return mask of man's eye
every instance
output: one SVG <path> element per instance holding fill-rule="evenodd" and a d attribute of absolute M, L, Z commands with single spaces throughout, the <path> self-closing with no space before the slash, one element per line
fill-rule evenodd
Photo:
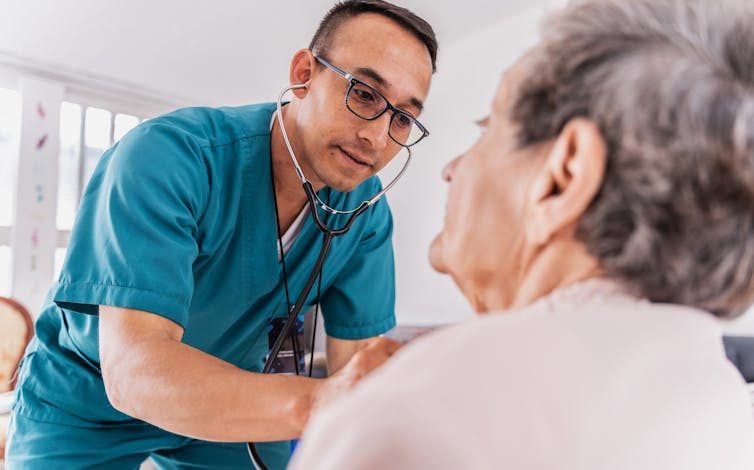
<path fill-rule="evenodd" d="M 363 102 L 371 102 L 375 100 L 375 98 L 374 94 L 367 90 L 363 89 L 355 88 L 354 93 L 359 100 Z"/>
<path fill-rule="evenodd" d="M 394 120 L 397 125 L 401 128 L 407 128 L 411 126 L 413 121 L 410 117 L 405 114 L 401 113 L 398 113 L 395 118 Z"/>

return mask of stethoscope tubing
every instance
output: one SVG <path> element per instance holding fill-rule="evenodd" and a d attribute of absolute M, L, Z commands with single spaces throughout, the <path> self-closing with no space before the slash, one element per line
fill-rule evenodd
<path fill-rule="evenodd" d="M 321 270 L 330 248 L 333 238 L 344 235 L 350 228 L 356 217 L 363 213 L 369 206 L 363 203 L 356 212 L 352 213 L 347 222 L 340 229 L 330 230 L 320 219 L 315 205 L 312 200 L 313 189 L 307 181 L 304 186 L 309 196 L 310 206 L 315 222 L 323 233 L 323 244 L 307 281 L 291 309 L 281 330 L 271 348 L 262 370 L 263 374 L 269 373 L 285 340 L 290 334 L 292 328 L 317 278 L 321 274 Z M 247 446 L 250 458 L 256 470 L 268 470 L 254 444 L 249 442 Z"/>
<path fill-rule="evenodd" d="M 314 222 L 324 236 L 323 243 L 313 268 L 301 292 L 290 310 L 282 328 L 271 348 L 262 370 L 263 374 L 269 373 L 285 340 L 290 334 L 292 328 L 317 278 L 321 274 L 321 270 L 332 243 L 333 238 L 344 235 L 349 231 L 356 218 L 363 213 L 393 187 L 403 175 L 407 169 L 412 157 L 411 149 L 406 147 L 408 154 L 405 164 L 400 171 L 390 183 L 370 199 L 364 201 L 354 209 L 346 211 L 335 210 L 319 199 L 311 184 L 304 174 L 299 164 L 289 140 L 283 121 L 282 112 L 282 100 L 288 92 L 297 89 L 306 88 L 305 83 L 284 88 L 277 99 L 277 119 L 288 151 L 294 165 L 295 170 L 303 186 Z M 324 211 L 334 214 L 349 214 L 347 221 L 339 228 L 330 227 L 319 217 L 318 206 Z M 249 442 L 247 446 L 250 458 L 256 470 L 268 470 L 253 443 Z"/>

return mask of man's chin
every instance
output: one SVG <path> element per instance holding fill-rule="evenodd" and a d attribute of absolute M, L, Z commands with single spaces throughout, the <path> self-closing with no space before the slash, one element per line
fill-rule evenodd
<path fill-rule="evenodd" d="M 354 190 L 370 177 L 373 175 L 370 175 L 365 178 L 360 179 L 356 178 L 329 178 L 330 181 L 325 181 L 325 185 L 339 192 L 345 193 L 350 192 Z"/>
<path fill-rule="evenodd" d="M 437 272 L 447 274 L 448 272 L 447 266 L 443 255 L 444 251 L 443 244 L 444 246 L 443 233 L 441 232 L 433 240 L 430 245 L 428 256 L 430 264 Z"/>

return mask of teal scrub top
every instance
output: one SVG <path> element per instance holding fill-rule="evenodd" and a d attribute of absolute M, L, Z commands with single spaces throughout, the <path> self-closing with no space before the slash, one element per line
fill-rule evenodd
<path fill-rule="evenodd" d="M 60 277 L 49 291 L 48 300 L 36 324 L 36 336 L 28 349 L 20 377 L 18 413 L 40 420 L 73 424 L 126 422 L 134 419 L 114 409 L 107 399 L 101 375 L 98 347 L 98 305 L 118 306 L 155 313 L 184 327 L 183 342 L 246 370 L 260 371 L 269 347 L 267 329 L 269 319 L 287 313 L 281 266 L 278 258 L 273 193 L 270 178 L 270 125 L 274 103 L 231 108 L 188 108 L 144 122 L 103 155 L 83 196 Z M 391 213 L 384 198 L 357 219 L 347 234 L 334 240 L 323 270 L 321 303 L 327 335 L 343 339 L 360 339 L 379 335 L 394 327 L 394 274 Z M 292 302 L 297 297 L 311 271 L 322 242 L 322 235 L 308 215 L 299 235 L 285 257 Z M 335 208 L 354 208 L 380 190 L 379 180 L 374 176 L 348 194 L 325 188 L 318 194 Z M 346 220 L 344 216 L 325 215 L 328 224 L 338 226 Z M 310 293 L 306 305 L 315 305 L 317 288 Z"/>

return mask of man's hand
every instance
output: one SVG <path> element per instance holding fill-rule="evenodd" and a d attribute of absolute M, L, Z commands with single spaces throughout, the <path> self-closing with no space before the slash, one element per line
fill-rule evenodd
<path fill-rule="evenodd" d="M 312 408 L 316 409 L 329 403 L 353 388 L 361 379 L 388 360 L 402 345 L 394 341 L 384 338 L 373 338 L 363 348 L 356 352 L 343 368 L 330 377 L 320 382 L 314 392 L 313 397 Z"/>
<path fill-rule="evenodd" d="M 333 337 L 328 335 L 326 339 L 326 347 L 327 369 L 328 376 L 334 375 L 349 362 L 356 352 L 368 346 L 375 338 L 371 338 L 358 340 L 346 340 Z"/>

